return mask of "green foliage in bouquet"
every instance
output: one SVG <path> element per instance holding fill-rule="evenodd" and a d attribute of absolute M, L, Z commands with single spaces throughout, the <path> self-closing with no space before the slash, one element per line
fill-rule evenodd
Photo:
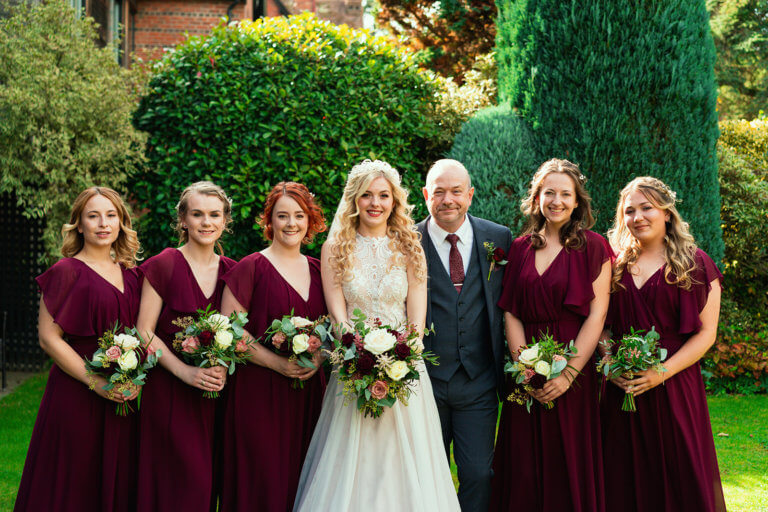
<path fill-rule="evenodd" d="M 581 373 L 567 362 L 578 352 L 572 339 L 567 345 L 556 341 L 548 332 L 541 334 L 539 340 L 533 339 L 531 344 L 522 346 L 519 350 L 518 361 L 508 359 L 504 368 L 504 372 L 510 374 L 517 385 L 506 399 L 512 403 L 525 404 L 529 414 L 533 403 L 533 398 L 528 392 L 542 389 L 547 381 L 559 377 L 567 367 L 575 374 Z M 554 403 L 551 401 L 543 404 L 547 410 L 554 408 Z"/>
<path fill-rule="evenodd" d="M 635 330 L 631 328 L 630 333 L 625 335 L 618 343 L 618 347 L 614 353 L 611 342 L 601 342 L 606 349 L 606 355 L 597 363 L 597 370 L 608 378 L 621 377 L 631 380 L 640 372 L 652 369 L 659 373 L 667 371 L 661 363 L 667 358 L 667 349 L 659 346 L 658 342 L 660 336 L 653 326 L 650 331 L 644 335 L 642 330 Z M 622 411 L 636 412 L 636 405 L 633 393 L 626 393 L 622 405 Z"/>
<path fill-rule="evenodd" d="M 679 194 L 681 215 L 689 222 L 700 246 L 717 262 L 723 254 L 719 213 L 720 199 L 717 177 L 716 143 L 718 134 L 714 72 L 715 52 L 705 0 L 646 0 L 639 2 L 607 2 L 599 0 L 500 0 L 496 43 L 500 101 L 508 101 L 531 126 L 536 137 L 538 153 L 544 158 L 564 157 L 581 165 L 597 212 L 597 231 L 605 232 L 611 223 L 620 189 L 633 178 L 644 174 L 660 178 Z"/>
<path fill-rule="evenodd" d="M 520 207 L 521 201 L 525 198 L 530 180 L 542 160 L 536 151 L 537 146 L 526 121 L 514 113 L 507 103 L 481 110 L 464 124 L 447 156 L 463 163 L 472 177 L 472 183 L 476 190 L 473 200 L 470 213 L 510 227 L 514 234 L 522 230 L 524 222 Z"/>
<path fill-rule="evenodd" d="M 119 326 L 116 322 L 114 327 L 103 334 L 98 340 L 98 348 L 90 359 L 85 359 L 85 365 L 88 375 L 102 375 L 108 383 L 102 388 L 107 391 L 115 390 L 128 398 L 136 387 L 140 390 L 137 399 L 137 407 L 140 409 L 142 388 L 146 382 L 147 372 L 155 366 L 162 355 L 162 349 L 145 356 L 146 348 L 149 344 L 142 337 L 135 328 L 125 328 L 123 333 L 119 332 Z M 116 405 L 116 413 L 121 416 L 125 416 L 130 412 L 134 412 L 129 401 Z M 92 390 L 95 383 L 91 383 Z"/>
<path fill-rule="evenodd" d="M 0 18 L 0 194 L 9 194 L 15 199 L 22 214 L 28 217 L 45 219 L 44 238 L 47 262 L 52 263 L 58 258 L 61 225 L 66 222 L 73 201 L 84 188 L 97 185 L 123 190 L 127 179 L 144 162 L 143 147 L 145 137 L 131 125 L 131 114 L 136 102 L 141 82 L 140 74 L 123 68 L 116 62 L 114 46 L 100 48 L 95 44 L 99 36 L 92 18 L 77 18 L 74 9 L 65 0 L 52 0 L 44 2 L 20 2 L 9 10 L 7 19 Z"/>
<path fill-rule="evenodd" d="M 420 70 L 411 52 L 369 32 L 331 24 L 308 13 L 297 16 L 263 18 L 215 27 L 209 37 L 192 37 L 160 60 L 134 118 L 135 125 L 149 134 L 147 149 L 149 168 L 131 183 L 139 207 L 150 209 L 140 220 L 140 233 L 150 255 L 160 251 L 173 237 L 171 225 L 179 192 L 194 180 L 209 179 L 222 186 L 233 199 L 233 236 L 224 242 L 228 253 L 237 259 L 265 245 L 254 219 L 263 208 L 266 195 L 278 181 L 302 181 L 315 195 L 329 219 L 334 213 L 350 167 L 366 158 L 386 160 L 403 174 L 404 185 L 411 190 L 411 201 L 417 203 L 416 219 L 426 214 L 420 192 L 427 161 L 435 156 L 434 142 L 441 127 L 433 114 L 437 108 L 437 83 L 431 74 Z M 314 252 L 322 241 L 322 236 L 309 249 Z"/>
<path fill-rule="evenodd" d="M 333 340 L 334 347 L 329 353 L 329 359 L 333 365 L 343 386 L 342 393 L 345 398 L 345 404 L 354 401 L 364 416 L 379 417 L 384 411 L 384 407 L 391 407 L 398 401 L 407 406 L 412 386 L 420 377 L 416 364 L 422 361 L 437 364 L 437 356 L 429 352 L 424 352 L 419 343 L 419 332 L 407 325 L 404 331 L 397 331 L 394 326 L 384 325 L 377 319 L 373 319 L 373 326 L 366 322 L 367 318 L 359 309 L 355 309 L 351 319 L 352 331 L 342 326 L 337 327 L 344 334 Z"/>

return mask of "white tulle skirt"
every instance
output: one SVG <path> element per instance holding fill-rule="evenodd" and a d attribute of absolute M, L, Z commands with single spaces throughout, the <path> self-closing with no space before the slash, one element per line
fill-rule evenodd
<path fill-rule="evenodd" d="M 331 376 L 324 399 L 321 413 L 303 467 L 293 512 L 395 511 L 448 512 L 460 510 L 443 444 L 439 418 L 429 378 L 423 366 L 420 370 L 420 380 L 406 407 L 398 402 L 391 408 L 386 408 L 380 418 L 363 417 L 354 403 L 344 404 L 340 386 L 335 374 Z"/>

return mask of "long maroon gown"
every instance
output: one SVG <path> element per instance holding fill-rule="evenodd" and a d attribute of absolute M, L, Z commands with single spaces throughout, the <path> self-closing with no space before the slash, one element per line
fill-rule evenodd
<path fill-rule="evenodd" d="M 621 411 L 624 391 L 609 383 L 601 408 L 603 427 L 604 464 L 606 476 L 606 501 L 608 509 L 630 512 L 725 512 L 725 506 L 700 366 L 698 362 L 668 379 L 664 383 L 636 397 L 637 413 Z M 666 282 L 662 266 L 639 290 L 628 271 L 622 275 L 621 283 L 625 288 L 612 294 L 608 319 L 614 339 L 619 339 L 633 327 L 648 332 L 653 326 L 660 335 L 660 345 L 668 349 L 669 358 L 694 334 L 701 329 L 700 313 L 706 304 L 712 281 L 723 278 L 714 262 L 700 249 L 696 256 L 697 267 L 693 275 L 695 282 L 688 291 Z"/>
<path fill-rule="evenodd" d="M 51 369 L 32 434 L 14 510 L 18 512 L 50 510 L 80 512 L 135 511 L 135 495 L 137 415 L 116 416 L 116 403 L 102 398 L 84 384 L 69 376 L 54 363 Z M 63 337 L 81 358 L 90 358 L 97 349 L 98 339 L 118 321 L 121 327 L 134 327 L 138 315 L 140 279 L 135 269 L 122 269 L 124 288 L 122 292 L 81 261 L 74 258 L 64 258 L 37 278 L 47 310 L 64 332 Z"/>
<path fill-rule="evenodd" d="M 322 369 L 306 382 L 303 389 L 294 389 L 290 379 L 270 369 L 249 363 L 237 371 L 230 381 L 224 419 L 221 510 L 229 512 L 261 510 L 275 512 L 292 510 L 304 458 L 320 413 L 325 385 L 325 379 Z M 223 278 L 237 300 L 248 311 L 249 319 L 246 330 L 256 337 L 262 336 L 273 320 L 291 313 L 313 320 L 327 313 L 323 296 L 319 260 L 308 257 L 311 281 L 308 300 L 304 300 L 263 255 L 255 253 L 244 258 Z"/>
<path fill-rule="evenodd" d="M 600 512 L 605 511 L 598 397 L 598 379 L 593 366 L 588 362 L 569 390 L 554 401 L 554 409 L 547 410 L 535 400 L 529 414 L 524 406 L 504 400 L 498 433 L 493 466 L 494 474 L 490 511 Z M 575 339 L 590 310 L 590 302 L 594 298 L 593 283 L 611 254 L 608 244 L 601 236 L 585 230 L 586 244 L 581 250 L 562 250 L 540 276 L 535 268 L 535 251 L 530 244 L 530 235 L 516 239 L 510 249 L 503 290 L 499 305 L 520 320 L 524 327 L 526 344 L 546 331 L 563 344 Z"/>
<path fill-rule="evenodd" d="M 159 364 L 149 376 L 143 394 L 140 418 L 139 441 L 138 511 L 167 511 L 171 510 L 208 511 L 213 505 L 216 496 L 213 488 L 214 432 L 217 400 L 204 398 L 201 390 L 186 384 Z M 219 280 L 210 298 L 204 295 L 186 259 L 178 249 L 168 248 L 141 265 L 139 271 L 161 297 L 163 304 L 154 332 L 171 351 L 175 333 L 181 329 L 171 323 L 180 317 L 195 316 L 198 309 L 213 308 L 220 311 L 224 282 Z M 219 262 L 218 277 L 222 277 L 237 262 L 222 255 Z"/>

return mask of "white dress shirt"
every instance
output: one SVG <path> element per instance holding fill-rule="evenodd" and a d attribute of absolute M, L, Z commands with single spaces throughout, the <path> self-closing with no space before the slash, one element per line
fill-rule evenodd
<path fill-rule="evenodd" d="M 427 229 L 432 243 L 435 248 L 446 271 L 450 276 L 450 268 L 449 259 L 451 244 L 446 240 L 446 236 L 451 234 L 438 226 L 434 219 L 430 218 L 427 223 Z M 469 219 L 465 216 L 464 222 L 455 233 L 458 237 L 457 247 L 462 258 L 465 276 L 468 269 L 468 265 L 470 260 L 473 242 L 473 230 Z"/>

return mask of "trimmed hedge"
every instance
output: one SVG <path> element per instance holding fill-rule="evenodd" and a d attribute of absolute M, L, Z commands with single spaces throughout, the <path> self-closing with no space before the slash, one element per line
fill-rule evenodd
<path fill-rule="evenodd" d="M 471 210 L 472 214 L 506 225 L 516 234 L 522 230 L 524 220 L 520 207 L 521 202 L 525 197 L 530 180 L 540 163 L 541 158 L 536 154 L 534 139 L 525 121 L 512 112 L 508 104 L 482 109 L 473 117 L 465 123 L 456 138 L 448 157 L 461 161 L 471 174 L 475 191 Z"/>
<path fill-rule="evenodd" d="M 679 193 L 681 214 L 690 224 L 700 246 L 719 262 L 723 255 L 719 214 L 720 199 L 718 190 L 716 144 L 718 134 L 714 72 L 715 53 L 704 0 L 648 0 L 641 2 L 606 2 L 599 0 L 499 0 L 497 47 L 500 99 L 509 101 L 532 126 L 543 156 L 566 158 L 578 163 L 590 182 L 589 187 L 598 214 L 597 231 L 605 231 L 611 223 L 619 190 L 636 175 L 651 175 L 661 178 Z"/>
<path fill-rule="evenodd" d="M 210 37 L 189 39 L 161 59 L 134 119 L 137 127 L 150 133 L 147 153 L 151 168 L 132 183 L 139 207 L 150 209 L 140 222 L 142 240 L 151 255 L 171 243 L 175 203 L 181 190 L 191 182 L 207 178 L 222 186 L 233 197 L 233 233 L 224 244 L 228 254 L 238 258 L 264 246 L 260 229 L 255 231 L 255 217 L 262 209 L 266 193 L 281 180 L 301 181 L 315 194 L 330 219 L 340 198 L 349 168 L 365 158 L 385 159 L 404 174 L 404 182 L 412 190 L 411 201 L 418 205 L 417 218 L 426 212 L 420 197 L 425 163 L 435 156 L 439 125 L 435 117 L 437 84 L 431 75 L 418 69 L 412 53 L 368 32 L 333 25 L 310 15 L 268 18 L 215 27 Z M 317 239 L 312 251 L 323 241 Z"/>

